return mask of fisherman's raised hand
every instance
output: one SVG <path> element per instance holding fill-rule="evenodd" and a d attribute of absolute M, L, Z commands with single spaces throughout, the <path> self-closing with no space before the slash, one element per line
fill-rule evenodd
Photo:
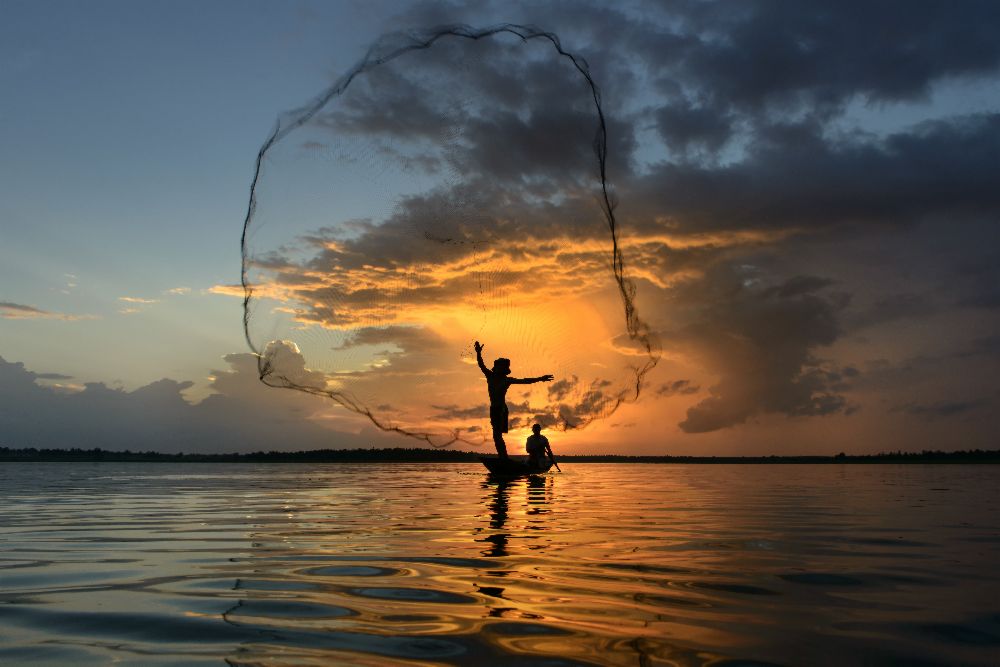
<path fill-rule="evenodd" d="M 478 341 L 475 341 L 474 346 L 474 348 L 477 353 L 481 353 L 484 347 L 484 345 Z"/>
<path fill-rule="evenodd" d="M 555 377 L 551 374 L 547 374 L 540 377 L 540 381 L 547 382 L 552 381 Z"/>

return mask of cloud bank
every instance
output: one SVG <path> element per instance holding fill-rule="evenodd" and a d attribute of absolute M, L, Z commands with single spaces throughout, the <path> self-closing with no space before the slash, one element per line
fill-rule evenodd
<path fill-rule="evenodd" d="M 258 383 L 255 360 L 250 354 L 226 355 L 227 369 L 214 371 L 211 386 L 215 393 L 195 405 L 186 401 L 182 393 L 194 383 L 162 379 L 131 391 L 111 388 L 101 383 L 85 383 L 80 391 L 64 391 L 40 384 L 36 380 L 64 379 L 60 373 L 39 374 L 0 358 L 0 447 L 96 448 L 115 450 L 178 452 L 221 452 L 318 448 L 364 447 L 387 444 L 380 434 L 371 432 L 361 424 L 338 421 L 335 428 L 322 425 L 331 421 L 324 404 L 313 398 L 290 394 L 274 397 L 274 391 Z"/>
<path fill-rule="evenodd" d="M 926 419 L 966 419 L 997 400 L 984 378 L 998 371 L 996 355 L 962 353 L 1000 328 L 1000 264 L 997 260 L 1000 183 L 1000 7 L 991 2 L 840 4 L 703 2 L 611 8 L 588 3 L 465 7 L 417 4 L 397 19 L 400 26 L 507 18 L 558 29 L 561 38 L 590 63 L 607 107 L 608 172 L 621 228 L 621 246 L 644 314 L 672 360 L 671 377 L 653 377 L 656 399 L 684 404 L 677 431 L 690 437 L 775 419 L 810 421 L 875 413 Z M 456 322 L 473 320 L 476 308 L 452 313 L 441 304 L 481 304 L 485 293 L 524 302 L 588 302 L 600 310 L 614 307 L 602 285 L 609 261 L 583 182 L 585 113 L 571 103 L 573 87 L 544 60 L 512 56 L 513 44 L 498 43 L 473 59 L 460 59 L 453 46 L 427 52 L 419 72 L 403 68 L 373 71 L 340 106 L 318 114 L 316 127 L 296 145 L 304 160 L 335 160 L 359 137 L 377 138 L 377 150 L 353 157 L 379 168 L 389 164 L 416 179 L 449 175 L 443 187 L 404 196 L 376 210 L 352 211 L 336 224 L 305 224 L 289 243 L 253 257 L 254 268 L 267 276 L 255 287 L 279 315 L 303 330 L 356 331 L 328 347 L 359 355 L 336 372 L 376 402 L 404 414 L 414 397 L 399 389 L 407 378 L 433 378 L 435 387 L 458 385 L 462 390 L 434 397 L 434 419 L 460 420 L 480 414 L 482 401 L 456 361 Z M 526 397 L 525 415 L 539 407 L 564 420 L 609 398 L 599 375 L 582 378 L 587 364 L 625 363 L 635 352 L 618 332 L 587 323 L 575 310 L 567 326 L 554 314 L 542 318 L 551 340 L 568 340 L 591 356 L 568 363 L 546 394 Z M 528 366 L 542 371 L 554 347 L 510 339 L 500 348 L 514 358 L 528 347 Z M 428 82 L 446 75 L 473 101 L 426 94 Z M 907 368 L 920 370 L 921 383 L 906 381 Z M 461 279 L 478 269 L 479 281 Z"/>

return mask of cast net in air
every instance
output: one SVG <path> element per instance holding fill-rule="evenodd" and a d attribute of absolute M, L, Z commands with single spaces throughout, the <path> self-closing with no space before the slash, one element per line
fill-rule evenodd
<path fill-rule="evenodd" d="M 461 26 L 381 38 L 358 65 L 308 105 L 283 115 L 259 152 L 242 239 L 245 334 L 266 384 L 327 397 L 361 421 L 442 447 L 457 441 L 480 443 L 489 433 L 486 386 L 474 360 L 473 340 L 482 340 L 487 367 L 498 357 L 511 358 L 513 377 L 555 375 L 555 382 L 512 386 L 507 398 L 513 431 L 537 421 L 550 428 L 579 428 L 613 413 L 622 402 L 639 397 L 644 374 L 657 362 L 657 349 L 634 306 L 635 287 L 626 275 L 608 172 L 626 167 L 629 152 L 611 141 L 598 90 L 584 61 L 563 48 L 555 35 L 524 26 L 505 25 L 482 30 Z"/>

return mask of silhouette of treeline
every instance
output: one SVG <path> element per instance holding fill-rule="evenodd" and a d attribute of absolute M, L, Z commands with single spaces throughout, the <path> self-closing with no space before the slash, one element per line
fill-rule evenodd
<path fill-rule="evenodd" d="M 481 453 L 448 449 L 400 448 L 370 449 L 328 449 L 288 452 L 277 451 L 221 454 L 183 453 L 174 454 L 155 452 L 111 451 L 100 449 L 48 449 L 0 447 L 0 461 L 161 462 L 248 462 L 369 463 L 454 463 L 477 462 Z M 1000 463 L 1000 450 L 977 450 L 963 451 L 886 452 L 868 455 L 804 456 L 702 457 L 690 456 L 567 455 L 558 455 L 559 462 L 598 463 L 723 464 L 868 463 Z"/>

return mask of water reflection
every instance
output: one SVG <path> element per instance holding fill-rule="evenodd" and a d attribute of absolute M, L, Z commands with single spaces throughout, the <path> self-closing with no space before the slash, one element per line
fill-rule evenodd
<path fill-rule="evenodd" d="M 553 492 L 555 481 L 555 475 L 546 475 L 544 476 L 531 476 L 527 478 L 527 500 L 528 504 L 534 506 L 528 510 L 528 514 L 533 515 L 539 515 L 546 514 L 550 511 L 546 506 L 554 501 Z"/>
<path fill-rule="evenodd" d="M 509 508 L 509 492 L 515 480 L 495 479 L 488 478 L 482 484 L 482 488 L 489 492 L 486 494 L 489 516 L 490 514 L 489 528 L 491 532 L 482 539 L 490 545 L 483 552 L 484 557 L 497 558 L 507 557 L 508 551 L 509 533 L 505 531 Z"/>
<path fill-rule="evenodd" d="M 523 514 L 525 518 L 525 530 L 545 530 L 545 516 L 551 513 L 555 481 L 552 475 L 536 475 L 514 479 L 496 478 L 491 475 L 486 477 L 480 487 L 485 491 L 484 500 L 489 518 L 489 531 L 480 540 L 490 545 L 482 551 L 483 557 L 502 558 L 510 555 L 510 545 L 511 533 L 507 528 L 507 524 L 512 496 L 516 495 L 520 497 L 523 490 Z M 545 545 L 535 544 L 527 548 L 535 550 Z"/>
<path fill-rule="evenodd" d="M 729 659 L 784 664 L 884 664 L 990 664 L 1000 645 L 1000 579 L 994 565 L 1000 557 L 1000 468 L 852 466 L 565 466 L 566 473 L 514 480 L 488 480 L 476 466 L 232 466 L 163 464 L 141 474 L 130 464 L 98 466 L 0 468 L 0 628 L 0 664 L 214 663 L 225 657 L 235 664 L 463 664 L 718 665 Z"/>

